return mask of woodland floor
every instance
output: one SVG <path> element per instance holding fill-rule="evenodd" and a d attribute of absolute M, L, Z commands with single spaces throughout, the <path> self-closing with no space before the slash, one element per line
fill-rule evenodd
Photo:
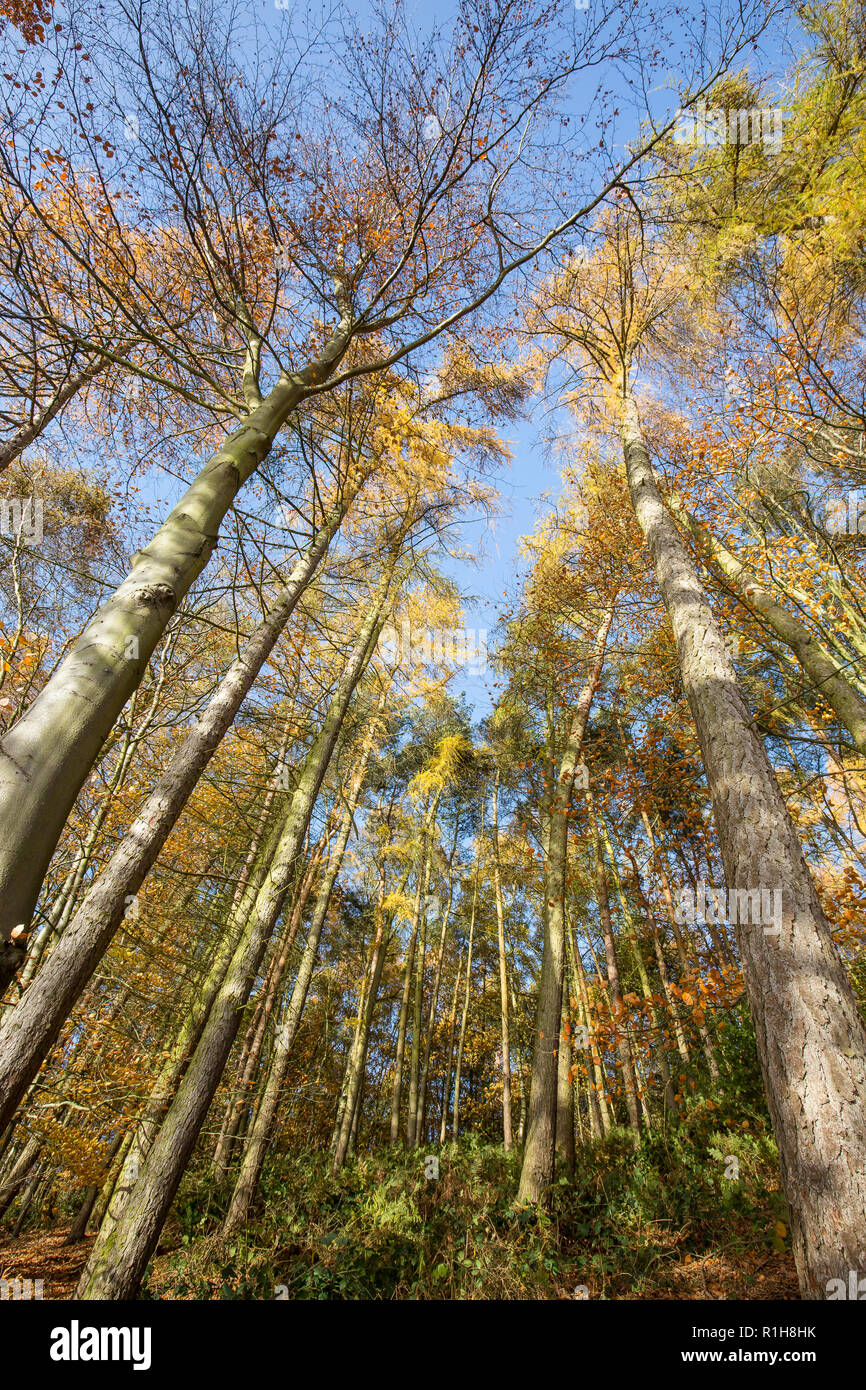
<path fill-rule="evenodd" d="M 7 1237 L 0 1241 L 0 1278 L 42 1279 L 44 1300 L 60 1300 L 72 1298 L 93 1238 L 89 1237 L 71 1246 L 63 1245 L 69 1226 L 51 1230 L 26 1233 L 14 1241 Z"/>
<path fill-rule="evenodd" d="M 799 1293 L 794 1262 L 790 1253 L 720 1254 L 711 1251 L 703 1258 L 688 1255 L 659 1272 L 658 1282 L 638 1295 L 620 1291 L 615 1297 L 621 1301 L 636 1298 L 655 1300 L 799 1300 Z M 0 1243 L 0 1277 L 43 1279 L 45 1300 L 71 1299 L 94 1237 L 68 1247 L 63 1244 L 68 1226 L 26 1234 L 13 1241 L 7 1238 Z M 549 1298 L 573 1299 L 573 1289 L 553 1286 Z M 167 1255 L 155 1259 L 152 1283 L 158 1286 Z"/>

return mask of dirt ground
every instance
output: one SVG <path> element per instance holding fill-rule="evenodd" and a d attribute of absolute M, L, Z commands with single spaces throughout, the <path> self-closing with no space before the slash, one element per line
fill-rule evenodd
<path fill-rule="evenodd" d="M 68 1227 L 26 1234 L 14 1241 L 6 1237 L 0 1239 L 0 1278 L 42 1279 L 43 1283 L 43 1299 L 48 1300 L 61 1300 L 73 1297 L 80 1274 L 93 1241 L 92 1235 L 70 1247 L 63 1244 Z"/>

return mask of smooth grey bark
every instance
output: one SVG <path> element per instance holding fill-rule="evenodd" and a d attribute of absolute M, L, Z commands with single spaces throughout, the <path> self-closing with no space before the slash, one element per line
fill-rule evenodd
<path fill-rule="evenodd" d="M 140 1170 L 149 1153 L 174 1094 L 189 1057 L 199 1041 L 240 939 L 244 924 L 275 855 L 284 822 L 278 818 L 263 842 L 262 836 L 275 790 L 269 788 L 218 945 L 184 1012 L 180 1027 L 156 1078 L 143 1113 L 127 1134 L 120 1163 L 98 1225 L 109 1228 L 119 1221 L 134 1190 Z"/>
<path fill-rule="evenodd" d="M 636 515 L 650 548 L 658 583 L 672 626 L 684 686 L 700 742 L 728 887 L 782 889 L 783 903 L 781 930 L 768 933 L 762 924 L 738 923 L 737 941 L 771 1116 L 779 1148 L 783 1188 L 791 1210 L 793 1250 L 804 1298 L 824 1298 L 829 1280 L 862 1267 L 866 1230 L 866 1031 L 770 762 L 738 683 L 735 670 L 684 542 L 659 493 L 641 431 L 636 403 L 626 390 L 622 410 L 622 438 L 629 486 Z"/>
<path fill-rule="evenodd" d="M 72 806 L 123 706 L 139 683 L 145 668 L 172 615 L 209 560 L 218 539 L 219 528 L 240 489 L 264 460 L 284 423 L 312 388 L 332 374 L 344 353 L 351 327 L 348 317 L 341 321 L 319 359 L 297 374 L 282 377 L 267 396 L 209 460 L 146 547 L 134 556 L 129 574 L 84 629 L 53 676 L 14 726 L 0 739 L 0 938 L 8 941 L 14 927 L 29 926 L 44 876 Z"/>
<path fill-rule="evenodd" d="M 130 723 L 121 741 L 119 757 L 100 805 L 88 827 L 82 847 L 76 856 L 72 869 L 64 881 L 48 916 L 33 941 L 19 979 L 19 988 L 23 992 L 34 976 L 45 953 L 54 937 L 62 934 L 78 902 L 86 873 L 95 853 L 103 826 L 117 794 L 123 783 L 136 750 L 147 736 L 155 720 L 164 681 L 164 670 L 155 684 L 149 708 L 140 724 L 134 731 Z M 137 692 L 132 701 L 131 710 L 135 707 Z"/>
<path fill-rule="evenodd" d="M 306 552 L 299 558 L 275 607 L 243 648 L 129 827 L 125 835 L 75 913 L 50 956 L 0 1028 L 0 1130 L 8 1122 L 123 919 L 129 897 L 134 896 L 157 857 L 179 815 L 227 730 L 297 603 L 316 572 L 342 517 L 342 509 L 329 517 Z"/>
<path fill-rule="evenodd" d="M 42 407 L 34 411 L 31 417 L 20 425 L 7 440 L 0 444 L 0 472 L 5 471 L 42 432 L 63 409 L 81 388 L 94 378 L 102 368 L 102 363 L 69 374 L 68 378 Z"/>
<path fill-rule="evenodd" d="M 322 727 L 305 761 L 273 862 L 244 925 L 244 930 L 193 1056 L 120 1219 L 100 1235 L 78 1286 L 79 1298 L 114 1299 L 134 1296 L 144 1273 L 223 1072 L 251 988 L 295 872 L 312 811 L 358 681 L 372 655 L 384 621 L 385 608 L 394 568 L 381 582 L 336 687 Z"/>

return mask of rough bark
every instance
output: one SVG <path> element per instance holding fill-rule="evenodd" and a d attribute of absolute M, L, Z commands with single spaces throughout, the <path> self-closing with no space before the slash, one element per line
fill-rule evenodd
<path fill-rule="evenodd" d="M 649 545 L 661 594 L 672 626 L 684 686 L 700 742 L 728 886 L 782 890 L 782 923 L 778 933 L 753 923 L 738 923 L 737 941 L 771 1116 L 780 1154 L 783 1187 L 791 1210 L 793 1249 L 804 1298 L 823 1298 L 829 1280 L 861 1268 L 866 1236 L 866 1031 L 771 765 L 737 681 L 736 672 L 692 562 L 657 488 L 633 399 L 624 394 L 622 432 L 629 486 L 637 518 Z"/>

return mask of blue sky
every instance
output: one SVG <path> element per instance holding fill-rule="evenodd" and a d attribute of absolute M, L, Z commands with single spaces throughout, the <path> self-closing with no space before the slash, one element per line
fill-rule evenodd
<path fill-rule="evenodd" d="M 537 519 L 545 509 L 538 499 L 545 490 L 558 490 L 558 471 L 545 454 L 535 419 L 529 419 L 502 430 L 501 434 L 513 451 L 513 465 L 494 476 L 500 495 L 501 514 L 490 521 L 468 523 L 461 534 L 461 542 L 470 553 L 482 557 L 480 566 L 453 563 L 448 571 L 464 592 L 475 596 L 475 601 L 464 604 L 466 627 L 478 633 L 479 629 L 487 629 L 492 638 L 504 601 L 504 592 L 514 595 L 516 576 L 520 570 L 519 539 L 533 530 Z M 493 672 L 483 675 L 459 672 L 452 683 L 452 692 L 462 691 L 475 708 L 476 719 L 484 717 L 491 709 L 490 691 Z"/>

